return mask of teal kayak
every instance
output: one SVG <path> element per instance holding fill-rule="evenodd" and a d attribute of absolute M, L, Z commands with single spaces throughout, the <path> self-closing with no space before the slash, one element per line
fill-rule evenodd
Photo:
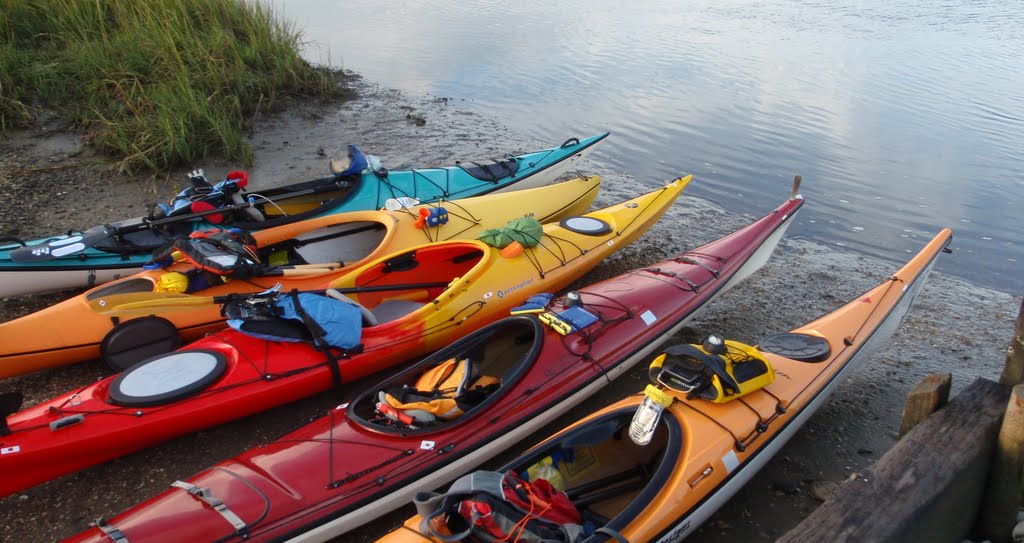
<path fill-rule="evenodd" d="M 330 177 L 263 190 L 247 191 L 245 172 L 231 172 L 224 181 L 211 186 L 201 178 L 201 184 L 182 192 L 171 204 L 190 204 L 179 207 L 161 206 L 148 216 L 96 226 L 86 230 L 26 241 L 3 237 L 0 245 L 0 297 L 70 288 L 86 288 L 137 272 L 150 258 L 154 249 L 165 246 L 174 237 L 217 226 L 254 231 L 328 214 L 379 209 L 414 200 L 422 203 L 539 187 L 550 183 L 575 167 L 609 133 L 604 133 L 585 139 L 571 138 L 559 146 L 525 154 L 478 161 L 457 161 L 454 166 L 388 171 L 372 160 L 354 174 L 341 173 Z"/>

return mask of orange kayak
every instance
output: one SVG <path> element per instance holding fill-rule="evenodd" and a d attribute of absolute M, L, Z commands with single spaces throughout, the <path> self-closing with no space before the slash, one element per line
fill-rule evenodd
<path fill-rule="evenodd" d="M 652 383 L 643 394 L 626 398 L 575 423 L 494 472 L 475 472 L 455 482 L 446 494 L 421 493 L 416 499 L 419 514 L 379 541 L 390 543 L 440 541 L 436 534 L 468 534 L 495 529 L 484 516 L 473 517 L 467 510 L 481 512 L 490 499 L 474 493 L 488 477 L 511 478 L 510 473 L 530 479 L 523 487 L 551 485 L 559 491 L 551 503 L 569 499 L 574 522 L 558 522 L 533 515 L 512 530 L 509 540 L 527 538 L 521 528 L 531 522 L 572 534 L 573 526 L 585 526 L 582 536 L 572 541 L 680 541 L 692 532 L 763 467 L 827 398 L 844 376 L 895 333 L 913 303 L 935 261 L 951 241 L 951 231 L 945 228 L 913 259 L 885 281 L 840 308 L 794 330 L 765 338 L 756 347 L 710 337 L 701 345 L 676 345 L 654 360 L 649 371 Z"/>
<path fill-rule="evenodd" d="M 361 211 L 329 215 L 259 231 L 253 234 L 263 261 L 282 264 L 268 269 L 265 275 L 242 280 L 233 280 L 190 292 L 199 297 L 263 291 L 280 282 L 284 290 L 323 289 L 328 283 L 361 265 L 392 252 L 430 242 L 475 238 L 486 229 L 504 226 L 509 221 L 525 214 L 545 223 L 585 213 L 598 193 L 600 177 L 591 176 L 537 188 L 416 206 L 395 211 Z M 158 309 L 138 316 L 101 316 L 90 308 L 90 302 L 112 294 L 151 293 L 169 272 L 188 273 L 194 266 L 181 261 L 165 269 L 147 270 L 106 284 L 32 314 L 0 324 L 0 379 L 103 356 L 109 365 L 121 370 L 140 360 L 172 349 L 223 327 L 223 319 L 216 305 L 190 311 L 165 312 Z M 447 223 L 417 228 L 416 223 L 422 219 L 421 211 L 446 210 Z"/>

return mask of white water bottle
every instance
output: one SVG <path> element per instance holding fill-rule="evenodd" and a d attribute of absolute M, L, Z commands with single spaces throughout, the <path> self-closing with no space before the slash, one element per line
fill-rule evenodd
<path fill-rule="evenodd" d="M 661 415 L 665 408 L 671 405 L 673 397 L 653 385 L 647 385 L 642 402 L 635 413 L 629 429 L 629 436 L 638 445 L 645 446 L 650 443 Z"/>

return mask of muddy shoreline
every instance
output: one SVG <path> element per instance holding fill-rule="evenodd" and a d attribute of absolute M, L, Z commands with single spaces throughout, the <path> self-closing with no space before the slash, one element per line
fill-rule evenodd
<path fill-rule="evenodd" d="M 888 346 L 861 366 L 769 465 L 693 536 L 690 541 L 773 541 L 820 503 L 810 494 L 817 481 L 842 482 L 883 454 L 894 442 L 905 394 L 925 374 L 950 371 L 954 377 L 954 394 L 976 377 L 998 378 L 1021 298 L 975 286 L 934 272 L 903 326 Z M 323 176 L 327 165 L 322 153 L 345 143 L 357 143 L 366 152 L 380 156 L 387 168 L 448 164 L 454 159 L 473 159 L 557 145 L 562 141 L 533 141 L 514 133 L 497 120 L 465 111 L 446 99 L 407 96 L 355 78 L 360 98 L 333 107 L 294 107 L 290 112 L 259 120 L 251 136 L 256 164 L 246 169 L 255 188 Z M 109 517 L 213 463 L 282 434 L 334 405 L 334 397 L 326 394 L 186 437 L 50 482 L 0 500 L 0 541 L 50 541 L 73 535 L 99 516 Z M 175 188 L 159 179 L 116 175 L 89 163 L 96 160 L 74 134 L 53 127 L 0 135 L 0 195 L 5 203 L 0 219 L 0 233 L 30 238 L 142 214 L 153 201 L 166 199 Z M 766 267 L 698 315 L 676 341 L 688 341 L 712 331 L 743 341 L 756 342 L 758 338 L 803 323 L 849 300 L 886 277 L 909 255 L 893 255 L 892 261 L 880 262 L 806 239 L 786 237 Z M 579 283 L 590 283 L 699 245 L 747 223 L 752 219 L 684 194 L 671 211 L 638 242 L 600 265 Z M 91 362 L 0 382 L 0 391 L 22 390 L 31 404 L 85 384 L 109 373 L 100 362 Z M 638 180 L 603 165 L 599 147 L 585 167 L 586 173 L 599 173 L 604 179 L 597 206 L 624 199 L 661 180 Z M 574 418 L 643 388 L 644 368 L 637 368 L 536 436 L 543 437 Z M 66 297 L 67 293 L 0 299 L 0 319 L 7 321 Z M 342 539 L 346 541 L 371 541 L 411 514 L 409 508 L 393 513 Z M 240 165 L 213 161 L 201 164 L 213 179 Z M 789 195 L 788 182 L 763 199 L 766 212 Z M 599 130 L 588 128 L 562 138 L 589 136 Z M 350 385 L 351 393 L 379 378 Z M 183 183 L 184 168 L 169 178 Z M 615 145 L 614 133 L 603 145 Z M 683 175 L 688 165 L 678 164 Z"/>

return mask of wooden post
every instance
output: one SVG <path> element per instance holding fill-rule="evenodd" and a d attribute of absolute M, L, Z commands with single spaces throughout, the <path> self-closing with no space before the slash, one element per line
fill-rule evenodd
<path fill-rule="evenodd" d="M 1018 384 L 1013 388 L 1001 426 L 981 510 L 979 516 L 979 527 L 986 538 L 992 541 L 1010 541 L 1021 499 L 1021 472 L 1024 461 L 1024 384 Z"/>
<path fill-rule="evenodd" d="M 899 434 L 901 438 L 905 435 L 915 426 L 924 420 L 936 410 L 945 405 L 949 397 L 952 376 L 949 372 L 942 374 L 933 374 L 925 377 L 911 390 L 905 403 Z"/>
<path fill-rule="evenodd" d="M 1024 382 L 1024 300 L 1022 300 L 1021 309 L 1016 322 L 1015 333 L 1011 341 L 1002 375 L 1000 379 L 1000 383 L 1008 386 L 1014 386 Z"/>
<path fill-rule="evenodd" d="M 927 418 L 857 478 L 845 482 L 836 494 L 775 543 L 804 543 L 808 541 L 901 543 L 906 542 L 959 543 L 975 524 L 1000 427 L 1010 390 L 994 381 L 978 379 L 965 388 L 942 409 Z"/>

